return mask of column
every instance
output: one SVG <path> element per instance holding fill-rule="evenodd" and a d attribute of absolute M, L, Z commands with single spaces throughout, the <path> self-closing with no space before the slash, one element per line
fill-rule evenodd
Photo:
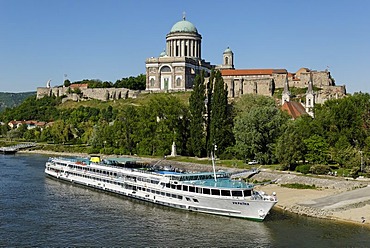
<path fill-rule="evenodd" d="M 180 55 L 181 57 L 184 56 L 185 52 L 185 40 L 181 40 L 181 54 Z"/>
<path fill-rule="evenodd" d="M 189 56 L 193 57 L 193 40 L 190 40 L 189 44 L 190 48 L 190 51 Z"/>

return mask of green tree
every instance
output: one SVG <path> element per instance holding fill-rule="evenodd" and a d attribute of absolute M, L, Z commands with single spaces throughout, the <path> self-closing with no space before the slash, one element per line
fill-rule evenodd
<path fill-rule="evenodd" d="M 205 93 L 204 76 L 204 72 L 200 73 L 202 74 L 196 76 L 194 82 L 193 90 L 189 100 L 190 122 L 190 149 L 192 154 L 198 157 L 201 157 L 205 155 L 206 148 L 205 143 L 205 122 L 204 118 L 205 110 Z"/>
<path fill-rule="evenodd" d="M 276 157 L 280 163 L 284 165 L 284 169 L 295 170 L 296 165 L 301 161 L 305 161 L 304 157 L 306 152 L 306 148 L 304 143 L 303 138 L 299 131 L 298 126 L 295 121 L 289 121 L 287 124 L 285 129 L 277 141 L 276 148 Z"/>
<path fill-rule="evenodd" d="M 66 79 L 65 81 L 64 79 L 64 85 L 65 87 L 69 87 L 71 84 L 70 80 Z"/>
<path fill-rule="evenodd" d="M 231 130 L 232 126 L 231 121 L 231 115 L 227 97 L 227 87 L 224 82 L 220 71 L 215 71 L 214 80 L 214 86 L 213 93 L 211 98 L 210 133 L 210 143 L 217 145 L 218 149 L 223 153 L 227 147 L 232 144 L 232 135 Z"/>
<path fill-rule="evenodd" d="M 313 135 L 307 139 L 304 140 L 305 145 L 307 149 L 306 159 L 311 163 L 322 163 L 327 164 L 330 159 L 329 156 L 329 146 L 325 139 L 321 136 L 317 135 Z"/>
<path fill-rule="evenodd" d="M 236 118 L 235 117 L 233 132 L 235 137 L 236 143 L 234 147 L 239 159 L 256 159 L 265 164 L 275 162 L 275 144 L 278 138 L 279 138 L 288 119 L 287 115 L 279 110 L 276 106 L 272 107 L 268 103 L 267 106 L 256 106 L 249 109 L 246 108 L 245 111 L 238 111 Z M 244 109 L 239 106 L 239 110 Z"/>

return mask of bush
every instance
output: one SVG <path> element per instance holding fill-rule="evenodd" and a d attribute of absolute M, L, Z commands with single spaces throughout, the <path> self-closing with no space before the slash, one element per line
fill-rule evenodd
<path fill-rule="evenodd" d="M 297 183 L 293 183 L 289 184 L 281 184 L 281 187 L 284 187 L 298 189 L 316 189 L 316 186 L 314 185 L 309 185 Z"/>
<path fill-rule="evenodd" d="M 295 170 L 298 172 L 302 173 L 303 174 L 308 174 L 310 171 L 311 165 L 305 164 L 307 165 L 303 165 L 297 166 Z"/>
<path fill-rule="evenodd" d="M 319 165 L 315 165 L 311 166 L 310 171 L 312 173 L 318 175 L 322 175 L 326 174 L 330 171 L 330 167 L 326 165 L 325 165 L 317 164 Z"/>

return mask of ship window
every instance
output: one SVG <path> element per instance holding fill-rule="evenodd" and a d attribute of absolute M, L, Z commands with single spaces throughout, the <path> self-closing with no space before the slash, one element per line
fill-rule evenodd
<path fill-rule="evenodd" d="M 168 183 L 166 183 L 166 187 L 169 188 L 170 188 L 170 184 Z"/>
<path fill-rule="evenodd" d="M 249 196 L 251 196 L 251 190 L 244 190 L 244 197 Z"/>
<path fill-rule="evenodd" d="M 242 191 L 232 191 L 232 196 L 237 197 L 242 197 L 243 195 L 242 196 Z"/>
<path fill-rule="evenodd" d="M 193 201 L 198 203 L 199 201 L 198 200 L 194 198 Z"/>
<path fill-rule="evenodd" d="M 197 188 L 197 193 L 202 193 L 202 188 L 197 187 L 196 190 Z"/>
<path fill-rule="evenodd" d="M 189 186 L 189 192 L 195 192 L 195 187 L 191 186 Z"/>
<path fill-rule="evenodd" d="M 183 191 L 188 191 L 188 186 L 184 185 L 183 186 Z"/>
<path fill-rule="evenodd" d="M 183 196 L 179 195 L 176 197 L 181 200 L 183 199 Z"/>
<path fill-rule="evenodd" d="M 216 189 L 211 189 L 211 194 L 214 195 L 220 195 L 220 190 Z"/>
<path fill-rule="evenodd" d="M 176 185 L 171 184 L 171 188 L 174 189 L 176 189 Z"/>
<path fill-rule="evenodd" d="M 182 186 L 183 185 L 177 185 L 177 190 L 181 190 Z"/>
<path fill-rule="evenodd" d="M 171 194 L 172 199 L 173 198 L 177 198 L 177 195 L 173 194 Z"/>
<path fill-rule="evenodd" d="M 169 197 L 172 195 L 170 193 L 166 193 L 166 196 Z"/>
<path fill-rule="evenodd" d="M 230 196 L 230 191 L 228 190 L 221 190 L 221 195 L 224 196 Z"/>
<path fill-rule="evenodd" d="M 203 188 L 203 194 L 210 194 L 210 189 L 207 188 Z"/>
<path fill-rule="evenodd" d="M 185 197 L 187 201 L 190 201 L 190 198 L 186 197 Z"/>

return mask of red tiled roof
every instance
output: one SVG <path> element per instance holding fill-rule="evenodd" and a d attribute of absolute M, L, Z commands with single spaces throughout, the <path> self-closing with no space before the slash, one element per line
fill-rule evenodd
<path fill-rule="evenodd" d="M 71 83 L 70 88 L 87 88 L 88 86 L 88 84 L 72 84 Z"/>
<path fill-rule="evenodd" d="M 281 109 L 284 111 L 288 111 L 287 112 L 293 119 L 295 119 L 302 115 L 307 114 L 307 113 L 305 109 L 302 104 L 298 103 L 299 102 L 289 101 L 291 102 L 286 102 L 282 105 Z"/>
<path fill-rule="evenodd" d="M 222 77 L 223 76 L 234 76 L 253 75 L 271 75 L 275 73 L 286 73 L 288 72 L 284 69 L 227 69 L 225 70 L 221 70 Z"/>

